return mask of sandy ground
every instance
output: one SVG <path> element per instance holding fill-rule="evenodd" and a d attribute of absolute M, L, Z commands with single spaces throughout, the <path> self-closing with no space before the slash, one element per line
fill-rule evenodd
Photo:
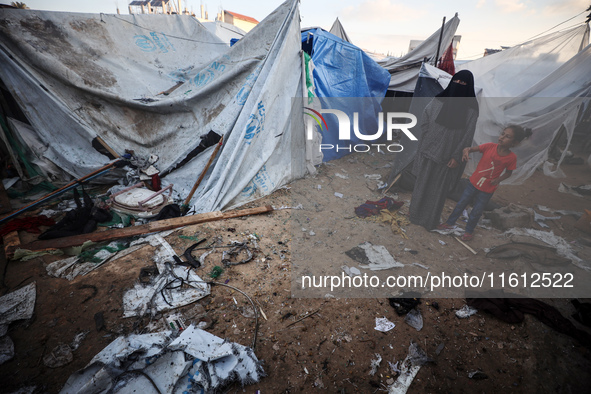
<path fill-rule="evenodd" d="M 302 205 L 302 209 L 282 209 L 267 214 L 185 227 L 165 237 L 179 256 L 193 241 L 186 237 L 218 239 L 220 244 L 258 238 L 255 258 L 246 264 L 227 267 L 217 280 L 239 288 L 254 299 L 266 316 L 260 316 L 255 351 L 268 377 L 248 387 L 230 386 L 224 392 L 270 393 L 323 391 L 333 393 L 384 392 L 397 376 L 388 363 L 405 359 L 411 341 L 415 341 L 433 361 L 421 367 L 408 392 L 472 392 L 566 393 L 587 392 L 591 378 L 590 350 L 571 337 L 559 333 L 527 314 L 523 323 L 506 324 L 484 311 L 462 320 L 454 314 L 466 303 L 460 294 L 447 299 L 424 291 L 419 308 L 425 324 L 420 332 L 406 324 L 390 305 L 387 297 L 398 294 L 402 289 L 341 294 L 324 289 L 301 289 L 301 275 L 341 275 L 343 265 L 360 266 L 343 253 L 365 241 L 385 246 L 393 257 L 406 266 L 388 270 L 387 274 L 422 274 L 440 267 L 480 274 L 485 264 L 497 263 L 485 257 L 485 249 L 511 241 L 499 230 L 478 228 L 470 245 L 478 254 L 474 255 L 452 238 L 406 223 L 410 193 L 401 190 L 388 195 L 405 203 L 398 218 L 404 233 L 395 233 L 389 224 L 355 218 L 354 208 L 367 200 L 378 200 L 383 196 L 376 188 L 377 181 L 364 175 L 380 174 L 384 179 L 390 171 L 387 155 L 354 154 L 320 167 L 318 175 L 299 180 L 248 207 L 272 204 L 275 208 Z M 152 266 L 153 246 L 148 246 L 72 281 L 47 275 L 45 266 L 59 257 L 45 256 L 24 262 L 2 262 L 5 268 L 3 295 L 35 280 L 38 289 L 34 318 L 11 324 L 9 334 L 15 343 L 16 357 L 0 366 L 0 392 L 11 392 L 26 385 L 36 385 L 36 392 L 58 392 L 70 375 L 84 366 L 101 350 L 119 335 L 145 331 L 150 318 L 123 318 L 122 296 L 138 279 L 141 268 Z M 557 210 L 582 211 L 591 206 L 589 199 L 557 192 L 561 181 L 573 185 L 589 184 L 588 166 L 563 166 L 568 180 L 549 178 L 538 172 L 522 186 L 501 186 L 493 200 L 502 205 L 511 203 L 531 208 L 541 205 Z M 214 285 L 211 295 L 199 301 L 207 312 L 211 333 L 250 347 L 256 330 L 248 300 L 237 291 Z M 574 228 L 575 217 L 565 216 L 548 223 L 551 231 L 568 241 L 581 259 L 589 260 L 589 248 L 582 243 L 591 236 Z M 45 366 L 42 358 L 60 343 L 70 344 L 77 334 L 89 331 L 70 363 L 57 369 Z M 575 310 L 568 299 L 543 299 L 555 307 L 578 328 L 589 330 L 569 317 Z M 221 260 L 221 248 L 207 257 L 198 272 L 204 278 Z M 374 330 L 376 318 L 387 317 L 396 327 L 385 333 Z M 375 374 L 370 376 L 370 364 L 377 354 L 383 359 Z M 97 332 L 95 314 L 103 312 L 105 327 Z M 448 199 L 443 216 L 449 215 L 455 203 Z M 468 378 L 472 371 L 483 371 L 483 379 Z M 187 315 L 195 305 L 190 305 L 176 310 Z M 515 260 L 498 264 L 518 266 L 525 263 Z M 35 237 L 22 232 L 23 241 Z"/>

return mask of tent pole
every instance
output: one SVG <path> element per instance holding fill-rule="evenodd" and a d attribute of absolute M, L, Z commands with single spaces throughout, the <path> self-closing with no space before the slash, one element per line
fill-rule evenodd
<path fill-rule="evenodd" d="M 36 206 L 40 203 L 44 202 L 65 192 L 83 182 L 90 180 L 111 170 L 114 165 L 121 161 L 121 159 L 117 159 L 93 172 L 76 180 L 75 180 L 64 186 L 40 198 L 29 204 L 10 214 L 5 216 L 0 219 L 0 224 Z"/>
<path fill-rule="evenodd" d="M 201 182 L 205 176 L 209 168 L 221 147 L 223 143 L 224 138 L 223 134 L 217 145 L 213 151 L 206 165 L 193 187 L 186 199 L 185 200 L 182 209 L 184 211 L 183 214 L 184 215 L 188 209 L 191 200 L 194 194 Z"/>
<path fill-rule="evenodd" d="M 442 25 L 440 33 L 439 40 L 437 48 L 436 57 L 434 61 L 434 66 L 437 67 L 437 62 L 439 58 L 440 49 L 441 45 L 444 28 L 446 19 L 445 15 L 443 18 Z"/>

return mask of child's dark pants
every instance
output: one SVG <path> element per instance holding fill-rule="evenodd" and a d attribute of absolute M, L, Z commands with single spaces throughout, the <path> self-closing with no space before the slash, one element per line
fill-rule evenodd
<path fill-rule="evenodd" d="M 472 234 L 486 206 L 494 193 L 486 193 L 475 188 L 472 183 L 468 183 L 454 210 L 446 222 L 449 226 L 453 226 L 473 198 L 474 198 L 473 207 L 469 215 L 468 221 L 465 229 L 466 233 Z"/>

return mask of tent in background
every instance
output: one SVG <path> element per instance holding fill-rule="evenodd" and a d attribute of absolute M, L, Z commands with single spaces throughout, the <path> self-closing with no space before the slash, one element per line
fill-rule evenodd
<path fill-rule="evenodd" d="M 549 151 L 556 136 L 564 130 L 569 145 L 580 114 L 589 105 L 591 94 L 591 79 L 588 74 L 591 69 L 591 45 L 587 45 L 589 38 L 589 27 L 584 25 L 563 32 L 553 33 L 463 65 L 459 68 L 471 70 L 475 77 L 476 93 L 479 100 L 480 112 L 473 145 L 496 141 L 503 127 L 509 124 L 518 124 L 532 129 L 534 134 L 514 149 L 518 159 L 517 168 L 503 184 L 521 184 L 543 163 L 546 175 L 562 176 L 559 166 L 566 153 L 565 149 L 557 166 L 553 167 L 547 162 Z M 450 75 L 434 67 L 424 64 L 421 70 L 409 111 L 419 117 L 426 104 L 449 83 Z M 411 162 L 416 152 L 416 144 L 408 143 L 403 151 L 395 156 L 393 170 L 389 177 L 389 183 Z M 476 155 L 466 168 L 466 173 L 474 172 L 478 160 Z M 422 135 L 418 125 L 412 131 L 418 136 Z"/>
<path fill-rule="evenodd" d="M 301 37 L 303 50 L 310 54 L 314 66 L 313 71 L 314 93 L 321 108 L 341 110 L 347 114 L 351 120 L 354 112 L 360 113 L 359 128 L 369 134 L 376 131 L 378 127 L 378 113 L 382 111 L 380 104 L 385 95 L 390 77 L 388 72 L 380 66 L 359 48 L 324 30 L 318 28 L 303 31 Z M 350 153 L 347 147 L 361 141 L 353 136 L 350 143 L 339 141 L 337 131 L 339 126 L 335 115 L 325 115 L 327 127 L 323 127 L 320 132 L 322 136 L 322 143 L 344 147 L 341 151 L 331 150 L 323 150 L 324 162 L 336 159 Z"/>
<path fill-rule="evenodd" d="M 293 108 L 292 98 L 302 95 L 301 46 L 298 1 L 288 0 L 231 48 L 192 17 L 180 15 L 117 15 L 72 13 L 9 9 L 0 9 L 0 78 L 18 103 L 46 150 L 43 155 L 74 178 L 79 178 L 103 166 L 109 159 L 92 147 L 91 141 L 98 136 L 118 153 L 130 148 L 140 157 L 159 155 L 158 168 L 164 172 L 173 169 L 199 146 L 201 137 L 212 131 L 224 136 L 224 146 L 194 198 L 197 212 L 207 212 L 236 206 L 270 193 L 287 182 L 305 174 L 305 149 L 301 106 Z M 187 195 L 210 155 L 212 147 L 163 178 L 183 197 Z M 291 115 L 296 113 L 299 121 L 293 123 Z"/>
<path fill-rule="evenodd" d="M 441 27 L 412 51 L 400 58 L 388 58 L 378 61 L 378 64 L 388 70 L 391 75 L 391 79 L 389 85 L 389 90 L 405 92 L 413 92 L 418 78 L 419 71 L 423 62 L 435 64 L 437 52 L 442 56 L 444 52 L 451 44 L 460 21 L 457 12 L 454 17 L 443 25 L 443 34 L 440 44 Z"/>
<path fill-rule="evenodd" d="M 348 36 L 337 16 L 330 30 L 328 31 L 332 34 L 340 38 L 344 41 L 351 43 L 353 42 L 351 40 Z"/>
<path fill-rule="evenodd" d="M 518 124 L 531 128 L 534 135 L 515 149 L 518 159 L 518 168 L 505 184 L 519 184 L 529 177 L 538 166 L 547 160 L 550 145 L 561 129 L 565 131 L 569 143 L 572 137 L 579 111 L 591 95 L 589 91 L 591 64 L 588 59 L 591 52 L 589 45 L 589 26 L 585 24 L 574 28 L 546 35 L 494 54 L 458 66 L 458 70 L 467 69 L 474 73 L 475 85 L 483 89 L 479 99 L 480 107 L 480 114 L 474 139 L 475 144 L 496 141 L 501 130 L 506 124 Z M 562 175 L 561 170 L 551 168 L 546 163 L 545 172 L 549 175 Z M 465 171 L 470 172 L 474 171 L 477 160 L 472 160 Z"/>

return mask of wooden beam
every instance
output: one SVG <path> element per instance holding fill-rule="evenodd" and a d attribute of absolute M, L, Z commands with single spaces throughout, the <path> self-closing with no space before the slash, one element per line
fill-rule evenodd
<path fill-rule="evenodd" d="M 233 211 L 223 213 L 218 211 L 151 222 L 144 225 L 134 226 L 121 229 L 116 229 L 49 240 L 40 240 L 30 243 L 21 245 L 20 249 L 35 251 L 44 250 L 50 248 L 57 249 L 81 245 L 87 241 L 97 242 L 108 241 L 156 232 L 165 231 L 185 226 L 220 220 L 265 213 L 273 211 L 272 206 L 259 207 Z M 11 258 L 14 254 L 14 250 L 10 256 L 7 253 L 7 258 Z"/>
<path fill-rule="evenodd" d="M 472 248 L 468 245 L 462 241 L 457 237 L 454 237 L 458 242 L 470 251 L 475 255 L 478 253 Z"/>

